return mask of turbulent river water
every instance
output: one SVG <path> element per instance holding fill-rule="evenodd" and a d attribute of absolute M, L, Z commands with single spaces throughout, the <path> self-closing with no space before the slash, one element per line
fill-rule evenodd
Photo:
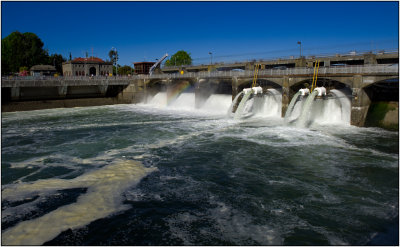
<path fill-rule="evenodd" d="M 146 104 L 136 104 L 41 110 L 26 112 L 2 113 L 2 245 L 281 245 L 398 245 L 399 180 L 398 157 L 398 133 L 376 128 L 360 128 L 349 125 L 346 111 L 334 100 L 316 103 L 308 126 L 298 126 L 290 119 L 286 122 L 281 116 L 280 108 L 272 98 L 267 98 L 257 114 L 249 118 L 237 120 L 226 115 L 231 103 L 231 95 L 214 95 L 199 109 L 194 109 L 194 94 L 183 94 L 173 102 L 167 102 L 166 95 L 160 92 Z M 293 117 L 299 114 L 300 102 L 293 110 Z"/>

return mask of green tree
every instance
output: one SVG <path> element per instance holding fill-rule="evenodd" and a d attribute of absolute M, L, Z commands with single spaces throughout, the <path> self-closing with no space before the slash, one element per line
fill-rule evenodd
<path fill-rule="evenodd" d="M 113 75 L 117 75 L 117 67 L 113 65 L 113 70 L 112 71 Z M 121 66 L 120 65 L 116 65 L 118 66 L 118 72 Z"/>
<path fill-rule="evenodd" d="M 47 64 L 52 65 L 54 66 L 59 74 L 62 74 L 62 63 L 66 61 L 66 60 L 62 55 L 58 54 L 52 54 L 52 55 L 48 57 L 48 61 Z"/>
<path fill-rule="evenodd" d="M 116 66 L 114 66 L 115 65 L 117 65 L 117 67 L 121 67 L 117 64 L 118 60 L 118 53 L 115 49 L 111 49 L 108 54 L 111 62 L 113 64 L 113 74 L 116 75 L 117 73 L 115 72 L 117 72 Z"/>
<path fill-rule="evenodd" d="M 6 37 L 2 39 L 2 73 L 7 74 L 13 72 L 18 72 L 19 68 L 25 66 L 29 68 L 34 65 L 41 64 L 46 64 L 48 59 L 48 52 L 43 49 L 44 44 L 41 40 L 36 34 L 27 32 L 23 34 L 17 31 L 12 33 Z"/>
<path fill-rule="evenodd" d="M 166 60 L 165 65 L 166 66 L 174 66 L 187 65 L 191 65 L 192 63 L 192 59 L 190 55 L 190 53 L 188 53 L 185 51 L 182 50 L 175 53 L 175 54 L 170 57 L 170 59 Z"/>
<path fill-rule="evenodd" d="M 115 65 L 118 60 L 118 52 L 115 50 L 113 49 L 109 51 L 108 55 L 112 64 Z"/>
<path fill-rule="evenodd" d="M 28 67 L 24 66 L 25 67 L 21 67 L 19 68 L 19 72 L 27 71 L 30 69 Z"/>
<path fill-rule="evenodd" d="M 127 75 L 131 74 L 132 76 L 132 71 L 133 71 L 132 67 L 131 67 L 127 65 L 123 66 L 118 68 L 118 75 Z"/>

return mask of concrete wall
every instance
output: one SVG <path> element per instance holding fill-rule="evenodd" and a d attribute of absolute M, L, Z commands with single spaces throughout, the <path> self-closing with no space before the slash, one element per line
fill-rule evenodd
<path fill-rule="evenodd" d="M 397 130 L 398 132 L 399 126 L 399 102 L 388 101 L 382 101 L 378 102 L 372 102 L 369 108 L 366 118 L 364 126 L 368 127 L 372 126 L 379 127 L 391 130 Z"/>
<path fill-rule="evenodd" d="M 91 76 L 90 69 L 93 68 L 96 70 L 96 73 L 92 75 L 97 76 L 104 75 L 112 73 L 112 65 L 110 64 L 96 63 L 91 62 L 85 63 L 78 62 L 76 63 L 69 62 L 65 62 L 67 63 L 63 63 L 62 68 L 64 77 L 65 76 Z"/>
<path fill-rule="evenodd" d="M 169 96 L 178 90 L 174 87 L 191 85 L 196 95 L 196 106 L 201 106 L 207 97 L 213 93 L 232 93 L 232 99 L 246 86 L 252 81 L 252 77 L 244 77 L 234 76 L 230 78 L 205 77 L 201 78 L 187 78 L 151 79 L 144 77 L 140 79 L 111 77 L 107 78 L 87 78 L 79 80 L 69 77 L 59 79 L 30 81 L 28 80 L 2 81 L 2 111 L 19 110 L 27 110 L 34 108 L 43 108 L 79 106 L 80 103 L 87 105 L 130 103 L 144 102 L 148 95 L 152 96 L 161 91 L 166 91 Z M 364 126 L 369 112 L 371 103 L 379 100 L 373 97 L 375 91 L 380 93 L 370 85 L 377 81 L 383 81 L 394 78 L 387 77 L 355 75 L 343 76 L 339 77 L 325 77 L 331 80 L 336 79 L 338 83 L 345 85 L 352 91 L 351 114 L 351 124 L 357 126 Z M 266 82 L 264 86 L 268 87 L 270 82 L 282 90 L 282 118 L 292 98 L 304 82 L 311 79 L 306 75 L 294 76 L 285 75 L 280 77 L 271 77 L 259 78 L 258 84 Z M 391 125 L 396 124 L 395 119 L 397 115 L 393 117 L 395 112 L 391 110 L 381 120 L 386 124 Z M 398 97 L 388 100 L 397 102 L 397 112 L 398 110 Z"/>
<path fill-rule="evenodd" d="M 2 87 L 2 112 L 32 110 L 63 107 L 89 106 L 113 104 L 121 104 L 138 103 L 144 100 L 145 92 L 145 85 L 142 79 L 141 81 L 131 81 L 131 83 L 127 85 L 121 85 L 110 83 L 112 85 L 87 85 L 59 86 L 19 87 Z"/>

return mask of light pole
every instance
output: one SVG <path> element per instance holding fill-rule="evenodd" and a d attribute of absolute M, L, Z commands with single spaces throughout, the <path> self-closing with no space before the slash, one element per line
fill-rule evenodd
<path fill-rule="evenodd" d="M 301 52 L 301 42 L 299 41 L 296 43 L 300 45 L 300 59 L 302 57 Z"/>
<path fill-rule="evenodd" d="M 210 63 L 212 66 L 212 54 L 213 53 L 209 52 L 210 58 Z"/>

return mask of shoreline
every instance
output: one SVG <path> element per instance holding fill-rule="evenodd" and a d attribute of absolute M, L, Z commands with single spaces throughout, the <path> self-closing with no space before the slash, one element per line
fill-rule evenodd
<path fill-rule="evenodd" d="M 12 102 L 2 103 L 1 108 L 1 113 L 7 112 L 11 112 L 26 111 L 47 109 L 60 108 L 85 107 L 92 106 L 111 105 L 118 104 L 122 104 L 133 103 L 130 101 L 118 99 L 115 97 L 110 97 L 102 98 L 95 98 L 73 99 L 51 100 L 30 101 L 26 101 Z"/>

